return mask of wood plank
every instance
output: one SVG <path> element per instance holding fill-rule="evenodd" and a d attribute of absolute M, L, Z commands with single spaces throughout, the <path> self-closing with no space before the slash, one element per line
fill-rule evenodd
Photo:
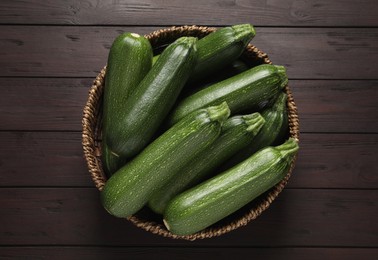
<path fill-rule="evenodd" d="M 0 23 L 7 24 L 94 24 L 98 25 L 125 24 L 141 25 L 204 24 L 217 25 L 243 23 L 247 22 L 258 25 L 279 26 L 378 26 L 377 18 L 378 8 L 374 1 L 365 0 L 361 1 L 345 0 L 323 1 L 325 0 L 309 1 L 288 0 L 282 1 L 230 1 L 226 0 L 220 1 L 216 0 L 204 1 L 199 0 L 189 1 L 177 0 L 165 1 L 161 0 L 153 1 L 148 0 L 138 1 L 118 1 L 104 0 L 100 2 L 94 0 L 76 1 L 30 0 L 26 1 L 2 0 L 0 4 Z"/>
<path fill-rule="evenodd" d="M 0 130 L 22 130 L 26 131 L 33 130 L 52 130 L 81 131 L 81 123 L 82 111 L 88 95 L 88 90 L 92 83 L 92 79 L 87 78 L 4 78 L 0 82 L 0 123 Z M 346 132 L 377 133 L 378 125 L 378 80 L 291 80 L 290 84 L 299 112 L 301 132 Z"/>
<path fill-rule="evenodd" d="M 378 190 L 358 190 L 286 189 L 263 215 L 245 227 L 239 229 L 217 238 L 191 242 L 164 238 L 137 228 L 123 219 L 119 219 L 111 216 L 104 210 L 100 204 L 98 191 L 93 188 L 25 188 L 21 189 L 4 188 L 0 190 L 0 220 L 2 224 L 0 239 L 0 245 L 75 245 L 132 246 L 175 246 L 179 245 L 202 246 L 279 247 L 378 247 L 378 226 L 376 226 Z"/>
<path fill-rule="evenodd" d="M 48 78 L 3 78 L 0 83 L 0 90 L 2 94 L 0 97 L 0 112 L 1 130 L 65 130 L 82 131 L 81 121 L 83 113 L 83 109 L 88 97 L 88 92 L 93 80 L 88 78 L 84 79 Z"/>
<path fill-rule="evenodd" d="M 246 248 L 242 247 L 238 248 L 234 248 L 192 247 L 129 247 L 79 247 L 61 246 L 46 247 L 42 246 L 28 247 L 17 247 L 1 247 L 0 254 L 0 258 L 26 258 L 57 259 L 75 259 L 79 258 L 83 260 L 104 259 L 123 259 L 127 258 L 135 260 L 155 259 L 157 255 L 161 259 L 215 259 L 223 260 L 248 258 L 267 259 L 318 260 L 320 258 L 324 260 L 353 260 L 358 259 L 371 260 L 376 259 L 378 252 L 378 248 Z"/>
<path fill-rule="evenodd" d="M 301 132 L 345 132 L 377 133 L 378 125 L 378 81 L 344 80 L 290 80 L 290 84 L 295 101 L 298 108 Z"/>
<path fill-rule="evenodd" d="M 144 34 L 157 29 L 157 27 L 102 27 L 32 26 L 2 26 L 2 33 L 0 37 L 0 54 L 3 58 L 0 62 L 0 76 L 17 76 L 50 77 L 54 76 L 73 77 L 95 77 L 97 72 L 106 64 L 108 50 L 115 37 L 123 31 L 131 31 Z M 378 58 L 378 28 L 310 28 L 257 28 L 257 35 L 253 41 L 255 45 L 267 53 L 275 64 L 281 64 L 287 66 L 289 78 L 304 79 L 377 79 L 378 67 L 373 65 Z"/>
<path fill-rule="evenodd" d="M 81 144 L 81 133 L 29 132 L 0 132 L 0 139 L 3 143 L 0 149 L 0 186 L 86 186 L 93 187 L 93 183 L 87 169 L 83 154 L 83 150 Z"/>
<path fill-rule="evenodd" d="M 376 156 L 378 152 L 378 135 L 350 134 L 300 134 L 300 148 L 294 172 L 289 182 L 288 187 L 295 188 L 350 188 L 359 189 L 363 188 L 378 189 L 378 166 L 374 164 Z"/>
<path fill-rule="evenodd" d="M 63 187 L 72 186 L 81 186 L 90 187 L 94 186 L 87 170 L 81 145 L 81 133 L 37 132 L 0 132 L 0 141 L 3 145 L 0 151 L 0 186 L 6 187 L 13 186 L 59 186 Z M 378 146 L 378 134 L 301 134 L 300 150 L 293 175 L 288 185 L 291 188 L 342 188 L 365 189 L 378 189 L 378 167 L 375 162 Z"/>

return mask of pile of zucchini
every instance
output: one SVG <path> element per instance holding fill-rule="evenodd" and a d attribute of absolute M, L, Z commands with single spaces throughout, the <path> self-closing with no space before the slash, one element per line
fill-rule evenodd
<path fill-rule="evenodd" d="M 153 49 L 147 39 L 135 33 L 123 33 L 115 39 L 109 53 L 104 92 L 102 132 L 102 161 L 104 170 L 109 177 L 101 193 L 101 202 L 109 213 L 117 217 L 129 217 L 146 206 L 158 214 L 162 214 L 164 223 L 171 232 L 178 235 L 192 234 L 212 225 L 250 202 L 282 180 L 286 174 L 298 148 L 297 141 L 288 137 L 288 121 L 286 107 L 287 97 L 283 89 L 288 83 L 285 67 L 267 64 L 252 66 L 241 59 L 241 55 L 256 33 L 250 23 L 218 29 L 201 39 L 193 37 L 182 37 L 170 44 L 158 55 L 153 56 Z"/>

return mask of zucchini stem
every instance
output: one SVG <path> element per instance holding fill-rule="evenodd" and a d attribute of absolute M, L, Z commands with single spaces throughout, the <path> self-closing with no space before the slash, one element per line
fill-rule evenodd
<path fill-rule="evenodd" d="M 234 29 L 235 34 L 235 38 L 239 39 L 243 44 L 245 46 L 249 43 L 252 38 L 256 35 L 256 32 L 254 28 L 251 24 L 238 24 L 240 25 L 236 25 L 232 26 L 233 31 Z"/>
<path fill-rule="evenodd" d="M 281 153 L 281 156 L 289 161 L 291 161 L 294 156 L 298 150 L 299 149 L 298 142 L 293 138 L 289 138 L 286 142 L 274 148 L 277 150 Z"/>
<path fill-rule="evenodd" d="M 163 222 L 168 231 L 170 231 L 170 227 L 166 220 L 164 219 L 163 218 Z"/>
<path fill-rule="evenodd" d="M 261 115 L 261 114 L 257 112 L 252 114 L 242 116 L 242 117 L 247 125 L 248 126 L 246 130 L 254 136 L 258 134 L 265 122 L 265 120 Z"/>
<path fill-rule="evenodd" d="M 280 87 L 283 88 L 288 84 L 288 79 L 285 67 L 280 65 L 275 65 L 276 68 L 281 79 L 281 82 Z"/>
<path fill-rule="evenodd" d="M 228 102 L 223 102 L 219 105 L 215 106 L 211 106 L 207 108 L 208 114 L 211 121 L 217 121 L 222 123 L 227 120 L 228 117 L 230 116 L 231 112 L 227 103 Z"/>

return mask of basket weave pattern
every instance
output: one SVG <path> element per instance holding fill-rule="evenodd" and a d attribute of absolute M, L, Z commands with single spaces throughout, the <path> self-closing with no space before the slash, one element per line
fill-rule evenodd
<path fill-rule="evenodd" d="M 87 165 L 93 181 L 98 190 L 102 190 L 106 182 L 107 178 L 102 169 L 101 160 L 101 106 L 106 67 L 104 67 L 94 81 L 89 93 L 88 99 L 83 111 L 83 115 L 82 124 L 83 128 L 82 137 L 82 144 Z M 215 237 L 229 232 L 247 224 L 252 220 L 256 218 L 265 210 L 266 210 L 287 184 L 295 164 L 295 159 L 294 159 L 288 172 L 283 180 L 274 187 L 250 209 L 242 216 L 235 219 L 230 222 L 218 227 L 216 226 L 208 228 L 192 235 L 182 236 L 174 235 L 165 228 L 163 224 L 153 221 L 145 219 L 137 214 L 128 218 L 133 224 L 147 231 L 166 237 L 177 239 L 194 240 Z M 145 36 L 151 43 L 152 47 L 154 48 L 168 44 L 182 36 L 193 36 L 201 38 L 217 29 L 195 25 L 189 26 L 174 27 L 158 30 Z M 287 105 L 289 124 L 289 135 L 299 141 L 299 124 L 297 108 L 290 90 L 289 86 L 285 86 L 285 91 L 288 97 Z M 249 43 L 243 55 L 247 58 L 257 64 L 272 64 L 267 55 Z"/>

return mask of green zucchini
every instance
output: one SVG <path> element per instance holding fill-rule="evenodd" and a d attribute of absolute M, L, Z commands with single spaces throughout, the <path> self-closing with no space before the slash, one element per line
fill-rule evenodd
<path fill-rule="evenodd" d="M 282 66 L 263 64 L 250 69 L 244 72 L 208 87 L 184 99 L 178 104 L 169 117 L 168 124 L 171 125 L 192 112 L 200 108 L 218 104 L 225 101 L 228 103 L 232 114 L 251 109 L 270 99 L 279 93 L 286 85 L 288 81 L 285 68 Z"/>
<path fill-rule="evenodd" d="M 272 187 L 283 179 L 298 149 L 298 143 L 291 138 L 280 146 L 264 148 L 243 162 L 227 171 L 204 182 L 176 196 L 168 205 L 164 215 L 164 222 L 167 228 L 173 233 L 179 235 L 188 235 L 199 231 L 215 223 L 239 209 Z"/>
<path fill-rule="evenodd" d="M 229 64 L 229 65 L 222 70 L 220 72 L 221 75 L 218 75 L 217 81 L 220 81 L 224 80 L 230 77 L 234 76 L 250 69 L 246 63 L 240 59 L 238 59 Z M 219 80 L 218 79 L 219 77 Z"/>
<path fill-rule="evenodd" d="M 281 144 L 285 138 L 287 134 L 288 130 L 288 118 L 286 105 L 287 99 L 287 93 L 281 92 L 270 107 L 268 107 L 261 111 L 261 114 L 265 120 L 265 123 L 261 129 L 261 130 L 254 139 L 252 144 L 249 145 L 242 149 L 228 161 L 219 168 L 226 169 L 231 167 L 237 164 L 246 159 L 259 150 L 267 146 L 276 145 Z"/>
<path fill-rule="evenodd" d="M 133 92 L 126 103 L 122 118 L 118 122 L 117 126 L 107 137 L 106 142 L 112 151 L 124 158 L 131 158 L 141 151 L 151 140 L 163 120 L 169 112 L 192 71 L 196 63 L 197 57 L 196 38 L 192 37 L 181 37 L 165 49 L 158 60 Z"/>
<path fill-rule="evenodd" d="M 222 132 L 219 138 L 206 149 L 181 169 L 180 173 L 173 177 L 165 186 L 154 193 L 148 205 L 156 213 L 162 214 L 170 200 L 176 195 L 190 187 L 198 183 L 208 177 L 216 167 L 220 165 L 223 161 L 228 159 L 238 151 L 250 144 L 263 125 L 265 121 L 259 113 L 253 113 L 253 114 L 241 116 L 234 116 L 226 121 L 222 128 Z"/>
<path fill-rule="evenodd" d="M 214 84 L 234 76 L 239 74 L 249 69 L 248 65 L 244 62 L 242 60 L 238 59 L 229 64 L 218 72 L 217 74 L 210 75 L 209 77 L 205 78 L 198 82 L 192 82 L 185 85 L 177 101 L 178 102 L 191 95 Z"/>
<path fill-rule="evenodd" d="M 194 71 L 189 81 L 197 81 L 208 76 L 210 74 L 218 71 L 235 60 L 241 55 L 245 48 L 255 35 L 255 31 L 252 25 L 248 24 L 233 25 L 235 26 L 221 28 L 211 33 L 199 40 L 197 45 L 198 49 L 198 61 Z M 157 61 L 159 56 L 154 56 L 154 61 Z"/>
<path fill-rule="evenodd" d="M 162 187 L 176 174 L 180 172 L 180 168 L 202 151 L 218 138 L 221 131 L 221 126 L 228 117 L 230 113 L 229 109 L 226 103 L 222 103 L 221 105 L 198 110 L 194 113 L 180 121 L 156 139 L 132 160 L 116 172 L 106 183 L 101 193 L 101 200 L 104 207 L 110 214 L 119 217 L 127 217 L 135 213 L 143 207 L 150 199 L 152 194 Z"/>
<path fill-rule="evenodd" d="M 102 153 L 101 158 L 102 167 L 106 175 L 109 177 L 113 174 L 120 168 L 127 163 L 127 159 L 119 156 L 111 151 L 107 144 L 103 141 L 101 145 L 102 149 Z"/>
<path fill-rule="evenodd" d="M 109 148 L 105 141 L 104 140 L 101 144 L 101 152 L 102 150 L 101 159 L 102 167 L 104 171 L 107 176 L 110 176 L 119 169 L 121 158 L 120 160 L 119 156 L 113 153 L 112 152 Z"/>
<path fill-rule="evenodd" d="M 102 159 L 104 171 L 109 175 L 116 169 L 116 165 L 119 164 L 119 156 L 113 153 L 109 148 L 105 141 L 107 135 L 114 135 L 114 130 L 118 127 L 118 123 L 123 117 L 126 108 L 127 100 L 130 94 L 145 76 L 151 68 L 153 52 L 149 41 L 145 38 L 135 33 L 123 33 L 114 40 L 109 52 L 106 72 L 104 93 L 103 106 L 102 137 Z"/>
<path fill-rule="evenodd" d="M 282 143 L 287 137 L 289 126 L 288 116 L 287 109 L 287 95 L 285 92 L 281 92 L 274 101 L 274 102 L 271 106 L 264 109 L 261 113 L 268 125 L 261 129 L 263 134 L 257 136 L 253 145 L 247 147 L 245 153 L 251 155 L 266 146 L 283 144 Z"/>

